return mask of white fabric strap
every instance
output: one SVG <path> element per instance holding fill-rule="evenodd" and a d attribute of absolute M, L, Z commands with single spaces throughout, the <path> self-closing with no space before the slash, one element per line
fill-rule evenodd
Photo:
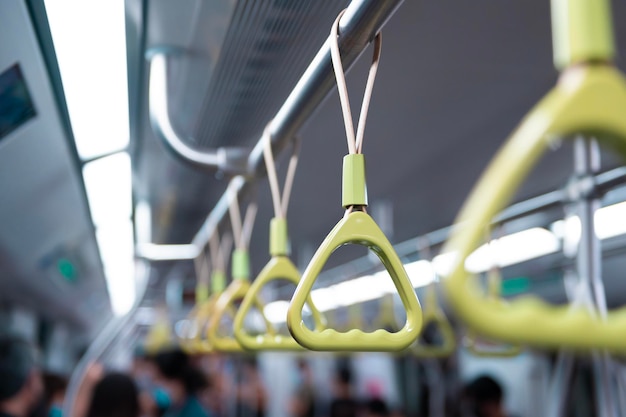
<path fill-rule="evenodd" d="M 338 32 L 339 22 L 345 11 L 344 9 L 338 16 L 332 27 L 330 39 L 331 55 L 334 70 L 341 104 L 348 145 L 349 153 L 353 154 L 358 153 L 362 153 L 362 149 L 364 133 L 368 111 L 381 54 L 382 42 L 382 36 L 380 32 L 376 35 L 374 42 L 374 54 L 368 77 L 361 109 L 356 136 L 355 134 L 345 75 L 341 59 L 338 42 Z"/>
<path fill-rule="evenodd" d="M 210 273 L 209 275 L 210 264 L 204 248 L 203 248 L 197 258 L 194 259 L 194 264 L 197 284 L 204 284 L 208 286 Z"/>
<path fill-rule="evenodd" d="M 220 240 L 219 234 L 215 232 L 209 241 L 209 248 L 210 254 L 211 264 L 214 270 L 225 271 L 227 262 L 227 257 L 231 247 L 232 243 L 232 235 L 229 233 L 225 233 Z"/>
<path fill-rule="evenodd" d="M 233 194 L 229 208 L 232 229 L 233 231 L 233 235 L 237 249 L 247 250 L 249 243 L 256 215 L 257 211 L 257 203 L 250 203 L 247 208 L 245 218 L 242 225 L 241 215 L 236 191 Z"/>
<path fill-rule="evenodd" d="M 298 161 L 299 141 L 296 137 L 294 141 L 293 151 L 289 163 L 284 185 L 283 194 L 281 199 L 279 182 L 277 175 L 277 171 L 273 153 L 271 146 L 271 138 L 269 124 L 264 131 L 264 157 L 266 165 L 274 209 L 276 218 L 286 218 L 290 195 L 292 188 Z"/>

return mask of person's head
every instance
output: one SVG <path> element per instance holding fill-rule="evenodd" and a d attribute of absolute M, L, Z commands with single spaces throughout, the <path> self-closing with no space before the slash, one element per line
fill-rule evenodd
<path fill-rule="evenodd" d="M 340 367 L 337 371 L 335 377 L 335 386 L 337 393 L 337 395 L 342 396 L 346 396 L 350 395 L 352 383 L 352 373 L 349 368 L 345 367 Z"/>
<path fill-rule="evenodd" d="M 39 369 L 37 363 L 37 354 L 35 348 L 24 340 L 12 335 L 0 334 L 0 410 L 19 417 L 23 417 L 33 410 L 41 401 L 43 394 L 43 386 Z"/>
<path fill-rule="evenodd" d="M 389 417 L 390 413 L 389 409 L 385 401 L 379 398 L 375 398 L 370 400 L 366 402 L 364 409 L 363 417 Z"/>
<path fill-rule="evenodd" d="M 198 394 L 200 390 L 208 386 L 208 382 L 204 374 L 194 367 L 191 363 L 189 356 L 179 349 L 175 349 L 157 353 L 153 359 L 157 369 L 157 380 L 162 387 L 168 394 L 170 399 L 173 404 L 181 404 L 189 396 Z"/>
<path fill-rule="evenodd" d="M 307 382 L 310 382 L 313 378 L 313 376 L 311 368 L 306 359 L 302 358 L 298 358 L 297 366 L 303 380 Z"/>
<path fill-rule="evenodd" d="M 486 375 L 482 375 L 473 380 L 466 388 L 466 394 L 469 398 L 473 406 L 475 414 L 479 417 L 490 417 L 501 416 L 503 411 L 503 400 L 504 396 L 503 389 L 497 381 L 491 377 Z"/>
<path fill-rule="evenodd" d="M 94 387 L 88 411 L 87 417 L 139 417 L 140 413 L 139 396 L 138 390 L 132 378 L 126 374 L 120 373 L 109 373 L 102 378 Z"/>

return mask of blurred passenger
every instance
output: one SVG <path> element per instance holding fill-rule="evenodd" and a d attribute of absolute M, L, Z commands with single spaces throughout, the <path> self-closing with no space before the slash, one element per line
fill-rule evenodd
<path fill-rule="evenodd" d="M 153 358 L 146 350 L 143 346 L 137 346 L 134 351 L 131 367 L 131 372 L 137 385 L 139 392 L 140 406 L 142 413 L 142 417 L 162 417 L 170 406 L 170 402 L 168 394 L 160 387 L 155 382 L 157 370 Z"/>
<path fill-rule="evenodd" d="M 43 398 L 43 385 L 41 375 L 37 363 L 37 356 L 35 348 L 25 341 L 12 335 L 0 334 L 0 417 L 27 417 L 41 402 Z"/>
<path fill-rule="evenodd" d="M 249 358 L 244 362 L 237 395 L 238 399 L 238 412 L 240 416 L 253 417 L 264 417 L 266 414 L 267 400 L 267 394 L 263 382 L 259 373 L 257 363 L 254 358 Z"/>
<path fill-rule="evenodd" d="M 211 415 L 202 406 L 198 399 L 199 392 L 209 386 L 208 382 L 206 377 L 197 369 L 193 367 L 188 356 L 182 350 L 176 349 L 158 353 L 154 358 L 157 370 L 157 376 L 156 380 L 167 396 L 171 405 L 164 414 L 164 417 L 208 417 Z"/>
<path fill-rule="evenodd" d="M 364 407 L 363 417 L 390 417 L 390 412 L 386 402 L 384 400 L 377 398 L 367 401 Z"/>
<path fill-rule="evenodd" d="M 45 403 L 48 417 L 61 417 L 63 405 L 68 384 L 67 378 L 56 374 L 48 373 L 43 375 L 43 380 L 45 395 Z"/>
<path fill-rule="evenodd" d="M 339 368 L 335 377 L 333 398 L 332 399 L 329 408 L 329 417 L 356 417 L 358 412 L 358 404 L 352 394 L 352 372 L 346 367 Z"/>
<path fill-rule="evenodd" d="M 297 365 L 298 379 L 296 383 L 296 387 L 295 392 L 290 404 L 290 411 L 292 416 L 297 417 L 314 417 L 317 410 L 315 406 L 317 402 L 317 398 L 311 369 L 305 359 L 299 359 Z"/>
<path fill-rule="evenodd" d="M 390 412 L 389 416 L 392 417 L 406 417 L 406 413 L 403 409 L 399 408 L 396 409 Z"/>
<path fill-rule="evenodd" d="M 73 407 L 72 409 L 73 417 L 87 417 L 96 385 L 103 379 L 105 373 L 104 368 L 100 363 L 94 362 L 88 364 L 84 375 L 75 397 Z"/>
<path fill-rule="evenodd" d="M 486 375 L 483 375 L 478 377 L 466 386 L 465 393 L 469 401 L 471 410 L 476 417 L 506 417 L 509 415 L 505 412 L 504 405 L 504 395 L 503 390 L 499 383 L 491 377 Z"/>
<path fill-rule="evenodd" d="M 87 413 L 87 417 L 140 417 L 139 393 L 134 381 L 130 376 L 122 373 L 110 373 L 103 377 L 94 387 Z"/>
<path fill-rule="evenodd" d="M 43 385 L 41 375 L 37 363 L 37 356 L 35 348 L 26 341 L 12 335 L 0 334 L 0 417 L 27 417 L 41 402 L 43 398 Z"/>

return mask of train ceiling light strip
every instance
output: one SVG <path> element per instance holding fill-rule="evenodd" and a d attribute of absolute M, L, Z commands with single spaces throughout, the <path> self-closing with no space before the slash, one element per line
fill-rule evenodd
<path fill-rule="evenodd" d="M 131 309 L 135 301 L 135 286 L 134 239 L 133 224 L 131 219 L 132 213 L 132 172 L 130 156 L 125 151 L 84 164 L 83 175 L 90 210 L 96 231 L 96 238 L 102 261 L 112 309 L 116 315 L 124 315 Z"/>
<path fill-rule="evenodd" d="M 86 2 L 82 0 L 45 0 L 45 6 L 58 63 L 72 128 L 78 153 L 84 161 L 126 149 L 129 142 L 129 118 L 125 18 L 124 0 L 113 0 L 97 2 Z"/>

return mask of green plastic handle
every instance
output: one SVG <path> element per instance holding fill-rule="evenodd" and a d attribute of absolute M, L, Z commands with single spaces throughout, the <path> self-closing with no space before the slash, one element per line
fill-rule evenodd
<path fill-rule="evenodd" d="M 422 324 L 422 313 L 416 294 L 400 260 L 393 247 L 378 226 L 368 214 L 360 211 L 354 211 L 345 215 L 332 230 L 315 253 L 296 289 L 288 310 L 287 323 L 293 337 L 303 346 L 311 350 L 344 351 L 399 351 L 408 347 L 418 337 Z M 332 329 L 310 330 L 306 327 L 302 315 L 302 310 L 309 297 L 314 283 L 331 254 L 343 244 L 357 244 L 366 246 L 375 252 L 391 276 L 407 313 L 406 322 L 400 330 L 392 333 L 384 330 L 379 330 L 369 333 L 356 329 L 344 333 Z"/>
<path fill-rule="evenodd" d="M 214 294 L 221 294 L 225 290 L 226 286 L 226 277 L 224 271 L 218 270 L 214 270 L 211 275 L 211 292 Z"/>
<path fill-rule="evenodd" d="M 508 358 L 519 356 L 522 352 L 523 349 L 518 345 L 503 345 L 499 343 L 492 343 L 491 341 L 481 340 L 481 337 L 471 330 L 467 334 L 465 340 L 465 346 L 472 355 L 479 357 Z"/>
<path fill-rule="evenodd" d="M 348 331 L 352 329 L 362 329 L 366 324 L 363 318 L 363 312 L 361 304 L 352 304 L 347 307 L 347 314 L 346 329 L 338 329 L 341 330 Z"/>
<path fill-rule="evenodd" d="M 469 352 L 476 356 L 482 357 L 508 358 L 517 356 L 521 354 L 522 348 L 518 345 L 503 345 L 494 341 L 486 340 L 474 332 L 469 330 L 465 338 L 465 345 Z M 500 296 L 502 283 L 501 275 L 497 269 L 493 268 L 488 271 L 487 295 L 492 299 L 498 300 Z"/>
<path fill-rule="evenodd" d="M 552 17 L 554 62 L 557 69 L 564 69 L 576 64 L 602 61 L 606 62 L 614 60 L 615 48 L 613 36 L 613 28 L 609 0 L 552 0 Z"/>
<path fill-rule="evenodd" d="M 464 269 L 464 261 L 479 245 L 494 216 L 508 203 L 523 180 L 555 138 L 567 138 L 580 134 L 596 137 L 602 143 L 610 145 L 626 158 L 626 83 L 621 73 L 607 64 L 572 68 L 563 74 L 558 84 L 528 115 L 490 165 L 464 205 L 444 252 L 457 254 L 451 273 L 443 282 L 447 297 L 458 315 L 472 329 L 481 335 L 508 343 L 552 348 L 563 347 L 575 349 L 605 349 L 622 353 L 626 351 L 626 307 L 610 311 L 604 321 L 583 307 L 553 306 L 533 297 L 522 297 L 510 303 L 494 300 L 482 293 L 475 277 Z"/>
<path fill-rule="evenodd" d="M 385 294 L 382 298 L 380 302 L 380 306 L 378 315 L 374 323 L 374 326 L 391 331 L 395 331 L 399 330 L 399 329 L 394 312 L 393 294 Z"/>
<path fill-rule="evenodd" d="M 426 289 L 426 296 L 424 312 L 424 329 L 428 324 L 433 324 L 438 327 L 443 340 L 442 345 L 429 345 L 422 343 L 418 340 L 413 346 L 412 350 L 415 356 L 423 358 L 440 358 L 447 357 L 453 354 L 456 348 L 456 338 L 454 330 L 438 303 L 435 284 L 431 283 Z"/>
<path fill-rule="evenodd" d="M 205 339 L 202 330 L 208 321 L 214 307 L 217 297 L 214 293 L 205 301 L 194 308 L 190 313 L 188 317 L 189 322 L 196 328 L 196 333 L 181 340 L 181 348 L 190 354 L 207 353 L 211 352 L 213 349 L 209 342 Z"/>
<path fill-rule="evenodd" d="M 206 301 L 209 297 L 209 286 L 206 284 L 198 284 L 196 287 L 195 297 L 196 299 L 196 305 L 199 305 Z"/>
<path fill-rule="evenodd" d="M 234 326 L 234 335 L 238 342 L 246 349 L 255 351 L 262 350 L 287 351 L 304 349 L 290 336 L 286 336 L 279 334 L 275 331 L 271 333 L 255 336 L 251 335 L 245 330 L 244 323 L 244 319 L 253 305 L 257 304 L 260 292 L 268 283 L 278 280 L 286 280 L 298 286 L 300 279 L 300 274 L 295 266 L 289 258 L 285 256 L 273 256 L 254 281 L 246 295 L 235 317 Z M 325 326 L 325 321 L 322 315 L 315 307 L 310 298 L 306 301 L 310 307 L 316 330 L 322 330 Z"/>
<path fill-rule="evenodd" d="M 248 251 L 244 249 L 234 249 L 232 256 L 232 274 L 233 280 L 244 280 L 248 281 L 250 278 L 250 264 Z"/>
<path fill-rule="evenodd" d="M 219 335 L 220 324 L 225 314 L 231 314 L 234 318 L 236 315 L 235 303 L 244 299 L 250 287 L 249 281 L 242 279 L 234 279 L 224 292 L 220 296 L 217 300 L 208 326 L 207 337 L 208 341 L 214 349 L 223 352 L 243 352 L 244 348 L 240 344 L 233 336 Z M 264 307 L 257 297 L 255 300 L 255 307 L 263 314 Z M 273 331 L 273 327 L 269 321 L 263 316 L 269 333 Z"/>

